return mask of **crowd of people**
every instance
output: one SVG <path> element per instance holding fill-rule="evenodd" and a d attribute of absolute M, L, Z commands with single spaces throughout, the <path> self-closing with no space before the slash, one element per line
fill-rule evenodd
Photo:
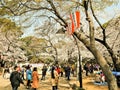
<path fill-rule="evenodd" d="M 94 81 L 95 83 L 99 83 L 102 84 L 106 82 L 105 76 L 101 69 L 99 65 L 97 64 L 86 63 L 84 66 L 84 71 L 85 69 L 86 76 L 88 76 L 88 74 L 92 74 L 93 75 L 94 73 L 95 76 Z"/>
<path fill-rule="evenodd" d="M 40 76 L 38 72 L 38 67 L 33 67 L 30 65 L 19 67 L 21 66 L 16 66 L 15 65 L 14 70 L 11 68 L 5 68 L 4 71 L 3 77 L 5 78 L 6 71 L 8 74 L 9 72 L 9 76 L 12 88 L 14 89 L 12 90 L 17 90 L 17 89 L 20 85 L 21 82 L 24 86 L 25 84 L 26 89 L 30 89 L 31 88 L 33 90 L 37 90 L 38 87 L 39 89 L 39 84 L 40 84 L 39 82 L 43 80 L 47 80 L 46 79 L 47 72 L 49 72 L 51 77 L 51 84 L 52 90 L 58 90 L 59 77 L 65 77 L 65 79 L 69 81 L 70 79 L 71 81 L 71 76 L 76 76 L 77 72 L 76 70 L 77 70 L 75 65 L 66 64 L 62 65 L 61 66 L 57 64 L 58 65 L 54 65 L 50 66 L 50 68 L 49 70 L 47 65 L 43 65 L 42 69 L 41 67 L 41 72 L 42 72 Z M 95 76 L 94 81 L 97 83 L 103 83 L 107 80 L 105 80 L 105 76 L 101 69 L 100 70 L 100 66 L 97 64 L 85 63 L 87 64 L 83 65 L 82 72 L 87 76 L 91 75 L 89 74 L 94 74 Z"/>
<path fill-rule="evenodd" d="M 72 65 L 71 67 L 69 64 L 66 64 L 62 66 L 58 65 L 54 65 L 50 66 L 50 68 L 49 70 L 47 65 L 43 65 L 42 69 L 41 67 L 41 72 L 42 72 L 40 76 L 38 72 L 38 67 L 33 67 L 33 66 L 29 64 L 30 65 L 24 66 L 24 65 L 22 66 L 16 65 L 13 67 L 14 66 L 10 67 L 5 67 L 3 71 L 3 78 L 8 79 L 10 79 L 11 84 L 12 88 L 12 90 L 18 90 L 18 86 L 19 88 L 20 84 L 23 84 L 26 88 L 27 89 L 37 90 L 37 87 L 38 89 L 40 83 L 39 82 L 46 79 L 47 72 L 49 72 L 49 73 L 51 77 L 51 86 L 52 90 L 58 90 L 59 77 L 65 77 L 67 81 L 68 80 L 69 82 L 70 78 L 70 74 L 72 73 L 73 75 L 75 71 Z"/>
<path fill-rule="evenodd" d="M 26 85 L 24 81 L 25 79 L 23 73 L 22 74 L 23 70 L 22 72 L 23 68 L 22 70 L 19 66 L 15 66 L 14 69 L 10 75 L 10 80 L 12 88 L 12 90 L 17 90 L 20 85 L 20 83 L 21 83 L 26 86 L 27 90 L 28 89 L 32 88 L 32 90 L 36 90 L 38 88 L 39 84 L 39 76 L 37 70 L 37 69 L 38 68 L 34 67 L 32 72 L 31 67 L 31 66 L 28 65 L 26 68 L 26 82 L 27 80 Z"/>

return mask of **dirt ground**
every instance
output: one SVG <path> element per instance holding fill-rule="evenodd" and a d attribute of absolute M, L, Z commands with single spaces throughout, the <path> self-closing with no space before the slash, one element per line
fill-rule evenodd
<path fill-rule="evenodd" d="M 106 86 L 96 85 L 93 83 L 93 78 L 91 77 L 87 77 L 83 79 L 83 88 L 86 90 L 108 90 L 107 84 Z"/>
<path fill-rule="evenodd" d="M 83 78 L 83 88 L 86 90 L 108 90 L 108 89 L 107 85 L 103 86 L 99 85 L 95 85 L 93 82 L 93 77 L 87 77 Z M 60 77 L 59 82 L 59 90 L 74 90 L 72 88 L 73 84 L 75 84 L 79 86 L 79 83 L 77 79 L 75 78 L 77 77 L 71 77 L 71 79 L 72 80 L 68 81 L 63 77 Z M 39 84 L 40 82 L 39 86 L 40 85 L 38 89 L 39 90 L 52 90 L 50 79 L 50 76 L 48 76 L 47 75 L 46 80 L 42 81 L 40 80 Z M 0 81 L 0 90 L 12 90 L 11 87 L 9 80 L 10 79 L 6 80 L 2 79 Z M 22 85 L 21 85 L 18 90 L 29 90 L 25 88 L 27 87 Z M 7 83 L 9 84 L 7 86 L 3 86 Z M 24 81 L 25 83 L 27 82 L 25 81 Z M 118 89 L 119 90 L 120 90 L 120 88 Z"/>
<path fill-rule="evenodd" d="M 108 89 L 107 85 L 95 85 L 93 82 L 94 76 L 89 76 L 87 77 L 83 75 L 83 80 L 82 78 L 83 84 L 83 88 L 86 90 L 108 90 Z M 79 88 L 79 80 L 78 82 L 77 77 L 71 77 L 71 80 L 69 81 L 67 81 L 65 77 L 60 77 L 59 80 L 59 85 L 58 86 L 59 90 L 73 90 L 72 87 L 73 89 L 73 85 L 77 85 Z M 39 88 L 36 90 L 52 90 L 51 82 L 50 77 L 50 75 L 47 75 L 46 78 L 47 79 L 43 81 L 42 79 L 42 81 L 40 80 L 39 84 Z M 4 79 L 1 74 L 0 72 L 0 90 L 12 90 L 9 79 Z M 18 90 L 29 90 L 25 88 L 27 87 L 26 86 L 20 85 L 20 86 Z M 24 81 L 25 83 L 26 85 L 26 81 Z M 41 76 L 42 75 L 38 76 L 41 77 Z M 120 88 L 118 89 L 119 90 L 120 90 Z"/>

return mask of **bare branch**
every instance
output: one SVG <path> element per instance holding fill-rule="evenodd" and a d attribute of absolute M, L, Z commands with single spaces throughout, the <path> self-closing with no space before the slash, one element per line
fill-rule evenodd
<path fill-rule="evenodd" d="M 51 0 L 47 0 L 48 3 L 50 4 L 54 11 L 54 14 L 65 24 L 64 27 L 67 27 L 67 23 L 66 22 L 60 15 L 57 11 L 55 6 Z"/>
<path fill-rule="evenodd" d="M 103 27 L 97 18 L 94 12 L 92 5 L 92 1 L 90 0 L 90 6 L 93 16 L 103 31 L 103 41 L 107 42 L 106 41 L 106 37 L 105 28 L 103 28 Z"/>
<path fill-rule="evenodd" d="M 9 7 L 5 6 L 3 2 L 1 1 L 2 8 L 3 7 L 7 9 L 15 16 L 16 16 L 16 15 L 13 10 Z"/>
<path fill-rule="evenodd" d="M 47 10 L 52 11 L 54 10 L 46 7 L 42 7 L 34 8 L 29 6 L 24 3 L 21 3 L 22 5 L 30 9 L 35 10 L 45 10 L 43 9 Z"/>
<path fill-rule="evenodd" d="M 113 43 L 112 48 L 112 50 L 114 46 L 116 41 L 118 38 L 120 34 L 120 30 L 116 37 Z"/>

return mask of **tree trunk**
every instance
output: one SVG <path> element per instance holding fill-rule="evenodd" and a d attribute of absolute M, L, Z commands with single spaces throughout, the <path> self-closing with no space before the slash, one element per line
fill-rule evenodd
<path fill-rule="evenodd" d="M 92 14 L 95 20 L 96 20 L 100 27 L 103 31 L 103 40 L 97 39 L 96 40 L 105 46 L 111 56 L 114 66 L 114 69 L 115 67 L 116 71 L 120 71 L 120 60 L 119 62 L 117 56 L 115 56 L 115 54 L 112 49 L 111 47 L 110 49 L 110 47 L 106 41 L 106 31 L 104 27 L 103 27 L 98 19 L 95 14 L 92 6 L 92 1 L 90 0 L 90 8 L 92 12 Z"/>
<path fill-rule="evenodd" d="M 88 22 L 89 26 L 89 33 L 90 39 L 87 40 L 85 35 L 82 35 L 82 32 L 81 34 L 77 33 L 74 33 L 78 38 L 81 42 L 82 40 L 82 42 L 89 50 L 94 56 L 96 60 L 100 66 L 103 72 L 108 83 L 108 86 L 109 90 L 117 90 L 117 83 L 115 78 L 112 73 L 108 64 L 107 63 L 107 62 L 100 52 L 101 51 L 98 51 L 95 44 L 95 40 L 94 33 L 95 31 L 93 21 L 88 12 L 88 9 L 86 9 L 86 5 L 88 8 L 88 1 L 84 0 L 84 5 L 86 18 Z M 91 0 L 90 1 L 91 3 Z"/>
<path fill-rule="evenodd" d="M 105 77 L 108 83 L 108 86 L 109 90 L 117 90 L 117 85 L 116 80 L 112 73 L 111 72 L 110 68 L 106 61 L 102 55 L 96 48 L 91 48 L 90 46 L 90 50 L 96 59 L 96 60 L 99 64 L 101 67 L 101 68 L 105 75 Z"/>
<path fill-rule="evenodd" d="M 115 54 L 108 44 L 108 43 L 105 42 L 105 41 L 95 38 L 95 40 L 105 46 L 112 59 L 114 66 L 114 68 L 117 70 L 115 71 L 120 71 L 120 62 Z"/>
<path fill-rule="evenodd" d="M 108 83 L 108 86 L 109 90 L 117 90 L 118 89 L 117 86 L 116 80 L 111 71 L 109 66 L 104 58 L 100 52 L 94 47 L 90 45 L 90 42 L 88 38 L 87 40 L 87 37 L 83 34 L 79 32 L 75 31 L 74 34 L 86 47 L 94 56 L 96 60 L 101 67 L 101 69 L 102 69 L 104 74 L 105 74 L 106 79 Z"/>

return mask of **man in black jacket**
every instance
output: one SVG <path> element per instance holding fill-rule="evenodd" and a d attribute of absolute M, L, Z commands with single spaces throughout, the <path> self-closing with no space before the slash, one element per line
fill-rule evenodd
<path fill-rule="evenodd" d="M 24 81 L 23 83 L 21 76 L 20 78 L 20 74 L 17 70 L 18 67 L 16 66 L 14 67 L 15 71 L 12 72 L 10 76 L 10 80 L 12 88 L 12 90 L 17 90 L 20 85 L 20 83 L 24 84 Z"/>

